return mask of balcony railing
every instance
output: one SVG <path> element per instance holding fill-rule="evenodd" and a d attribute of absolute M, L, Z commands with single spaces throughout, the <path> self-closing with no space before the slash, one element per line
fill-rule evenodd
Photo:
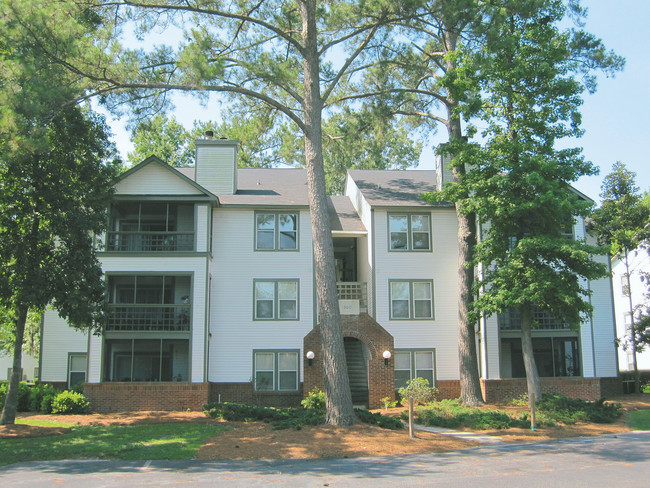
<path fill-rule="evenodd" d="M 191 307 L 189 304 L 167 305 L 121 304 L 109 304 L 108 309 L 106 328 L 107 331 L 144 331 L 148 330 L 157 331 L 190 331 L 190 313 Z"/>
<path fill-rule="evenodd" d="M 124 231 L 120 232 L 110 231 L 107 235 L 106 250 L 111 251 L 192 251 L 194 248 L 194 233 L 172 232 L 154 232 Z"/>
<path fill-rule="evenodd" d="M 359 308 L 364 311 L 367 311 L 367 283 L 363 282 L 338 282 L 337 284 L 338 296 L 339 300 L 359 300 Z"/>

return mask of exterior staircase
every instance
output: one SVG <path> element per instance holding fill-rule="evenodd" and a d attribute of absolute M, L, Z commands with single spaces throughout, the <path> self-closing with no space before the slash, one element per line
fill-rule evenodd
<path fill-rule="evenodd" d="M 353 405 L 357 407 L 367 408 L 369 399 L 367 360 L 364 355 L 362 342 L 354 338 L 346 337 L 344 343 L 347 367 Z"/>

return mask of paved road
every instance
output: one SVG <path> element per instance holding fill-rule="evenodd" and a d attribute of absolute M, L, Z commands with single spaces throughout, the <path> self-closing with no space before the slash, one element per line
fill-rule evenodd
<path fill-rule="evenodd" d="M 345 487 L 428 487 L 497 488 L 520 487 L 532 488 L 593 487 L 637 488 L 650 486 L 650 432 L 629 433 L 525 445 L 499 445 L 439 454 L 348 459 L 285 461 L 212 461 L 155 461 L 133 462 L 105 461 L 64 461 L 23 463 L 0 468 L 0 487 L 25 487 L 58 486 L 92 488 L 132 486 L 145 487 L 192 486 L 220 486 Z"/>

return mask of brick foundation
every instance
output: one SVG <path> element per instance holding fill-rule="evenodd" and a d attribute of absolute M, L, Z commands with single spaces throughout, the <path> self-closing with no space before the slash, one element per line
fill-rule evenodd
<path fill-rule="evenodd" d="M 460 397 L 460 380 L 437 380 L 436 383 L 436 388 L 438 389 L 438 393 L 436 395 L 436 400 L 445 399 L 454 399 Z"/>
<path fill-rule="evenodd" d="M 84 383 L 84 393 L 91 403 L 92 410 L 100 413 L 151 410 L 176 411 L 191 409 L 197 411 L 202 410 L 204 404 L 208 402 L 209 388 L 209 383 L 159 382 L 149 382 L 123 383 Z"/>
<path fill-rule="evenodd" d="M 302 385 L 300 385 L 298 392 L 287 393 L 267 392 L 255 392 L 251 383 L 209 383 L 209 402 L 231 402 L 274 407 L 293 407 L 300 406 L 300 402 L 303 398 Z"/>
<path fill-rule="evenodd" d="M 369 408 L 378 408 L 382 406 L 381 399 L 387 397 L 394 401 L 395 394 L 394 357 L 389 360 L 389 365 L 384 364 L 383 352 L 387 350 L 394 356 L 394 343 L 393 338 L 385 329 L 366 313 L 362 313 L 358 315 L 342 315 L 342 322 L 343 336 L 356 338 L 365 344 L 371 354 L 368 363 L 369 389 Z M 303 390 L 306 394 L 316 387 L 324 391 L 324 376 L 320 326 L 316 326 L 304 339 L 304 352 L 312 351 L 316 354 L 311 366 L 305 358 Z"/>
<path fill-rule="evenodd" d="M 542 393 L 559 394 L 571 398 L 578 398 L 591 401 L 619 395 L 623 393 L 621 378 L 614 377 L 608 378 L 557 377 L 559 378 L 541 378 Z M 527 392 L 526 378 L 516 378 L 517 379 L 481 380 L 484 398 L 487 403 L 503 403 L 522 396 Z"/>

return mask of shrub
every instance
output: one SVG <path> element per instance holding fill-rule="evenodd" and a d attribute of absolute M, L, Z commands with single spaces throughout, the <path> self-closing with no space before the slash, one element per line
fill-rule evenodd
<path fill-rule="evenodd" d="M 395 430 L 402 429 L 403 425 L 401 421 L 397 418 L 384 416 L 380 413 L 372 413 L 367 410 L 361 409 L 355 409 L 355 412 L 358 418 L 361 422 L 373 425 L 376 425 L 382 428 Z"/>
<path fill-rule="evenodd" d="M 315 387 L 312 391 L 308 393 L 307 397 L 301 401 L 301 405 L 306 409 L 312 409 L 325 410 L 326 406 L 326 397 L 324 392 L 319 389 L 320 388 Z"/>
<path fill-rule="evenodd" d="M 204 412 L 211 417 L 228 421 L 253 421 L 260 420 L 266 422 L 271 423 L 274 429 L 280 429 L 293 428 L 299 430 L 305 425 L 318 425 L 324 423 L 324 411 L 316 409 L 296 408 L 279 409 L 268 407 L 254 406 L 236 403 L 223 402 L 225 403 L 212 403 L 204 405 Z"/>
<path fill-rule="evenodd" d="M 31 388 L 30 394 L 29 405 L 29 411 L 36 412 L 51 413 L 51 406 L 47 409 L 42 408 L 44 398 L 49 397 L 53 398 L 57 393 L 56 389 L 52 385 L 48 384 L 38 384 Z"/>
<path fill-rule="evenodd" d="M 19 384 L 17 400 L 17 411 L 21 412 L 25 412 L 30 410 L 30 396 L 31 388 L 28 384 L 24 382 L 20 382 Z M 8 388 L 8 382 L 4 382 L 0 384 L 0 407 L 1 409 L 4 405 Z"/>
<path fill-rule="evenodd" d="M 67 414 L 76 414 L 87 413 L 90 408 L 90 404 L 84 395 L 73 391 L 66 390 L 55 396 L 51 403 L 52 409 L 52 413 Z"/>
<path fill-rule="evenodd" d="M 431 402 L 435 400 L 435 395 L 438 391 L 436 388 L 430 387 L 428 380 L 420 377 L 417 377 L 409 381 L 408 381 L 406 385 L 398 390 L 402 405 L 405 405 L 409 397 L 413 398 L 415 404 L 423 404 Z"/>
<path fill-rule="evenodd" d="M 49 414 L 52 413 L 52 404 L 57 394 L 53 393 L 54 394 L 47 395 L 42 398 L 41 403 L 39 407 L 39 411 L 43 413 Z"/>
<path fill-rule="evenodd" d="M 385 410 L 396 407 L 398 402 L 396 401 L 392 401 L 390 397 L 385 397 L 379 400 L 383 403 Z"/>
<path fill-rule="evenodd" d="M 579 421 L 588 421 L 596 423 L 611 423 L 617 420 L 621 415 L 621 404 L 613 403 L 606 404 L 603 399 L 592 402 L 579 399 L 573 399 L 565 397 L 561 395 L 550 395 L 544 394 L 538 405 L 538 409 L 554 420 L 566 424 L 573 424 Z"/>

